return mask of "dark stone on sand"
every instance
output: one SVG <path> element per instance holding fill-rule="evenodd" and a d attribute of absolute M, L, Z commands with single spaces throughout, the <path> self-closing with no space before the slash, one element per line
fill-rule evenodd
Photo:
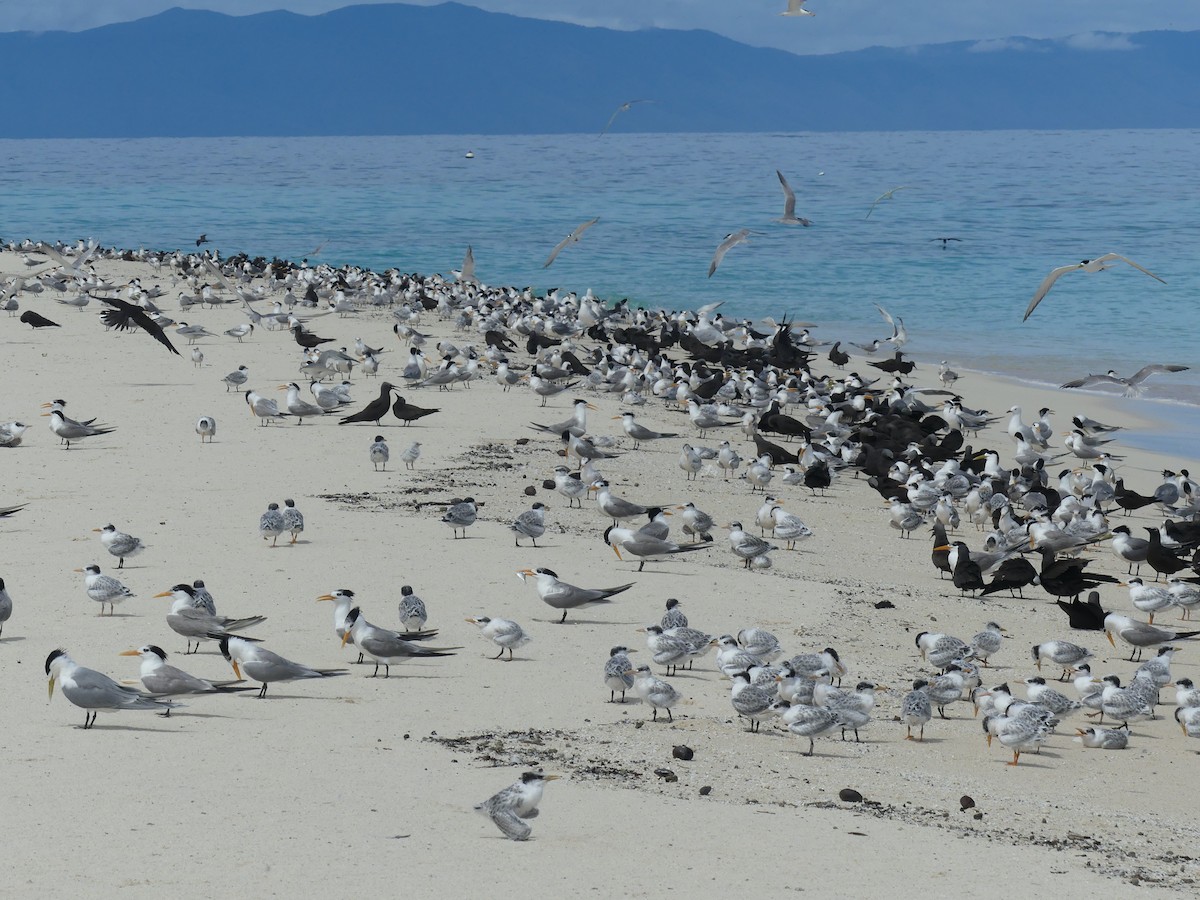
<path fill-rule="evenodd" d="M 961 810 L 965 811 L 975 807 L 975 802 L 971 796 L 967 795 L 964 795 L 960 798 Z"/>
<path fill-rule="evenodd" d="M 711 786 L 706 785 L 700 788 L 699 793 L 702 796 L 708 796 L 712 790 Z"/>
<path fill-rule="evenodd" d="M 862 802 L 863 796 L 856 790 L 849 788 L 844 788 L 839 793 L 839 799 L 848 803 L 857 803 Z"/>
<path fill-rule="evenodd" d="M 689 761 L 693 759 L 694 755 L 694 751 L 689 747 L 685 745 L 677 745 L 673 747 L 672 756 L 677 759 L 685 761 Z"/>
<path fill-rule="evenodd" d="M 530 496 L 535 496 L 537 492 L 536 487 L 532 485 L 528 485 L 524 490 L 525 495 Z"/>
<path fill-rule="evenodd" d="M 886 600 L 882 600 L 874 604 L 875 609 L 892 609 L 896 608 L 894 604 L 890 601 Z"/>

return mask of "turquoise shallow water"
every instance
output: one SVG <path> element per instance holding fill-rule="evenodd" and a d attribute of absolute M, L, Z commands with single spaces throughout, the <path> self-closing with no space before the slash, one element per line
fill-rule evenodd
<path fill-rule="evenodd" d="M 914 355 L 1054 384 L 1091 371 L 1131 372 L 1150 361 L 1199 366 L 1200 275 L 1195 272 L 1200 135 L 1192 131 L 1040 132 L 464 137 L 0 141 L 0 237 L 70 240 L 87 235 L 113 246 L 187 247 L 204 231 L 221 251 L 301 258 L 326 240 L 322 261 L 427 272 L 458 268 L 467 244 L 473 245 L 479 277 L 490 283 L 564 288 L 647 304 L 684 308 L 723 299 L 726 313 L 742 316 L 783 315 L 823 323 L 819 333 L 858 340 L 887 335 L 874 302 L 905 318 Z M 1050 268 L 1114 249 L 1164 277 L 1165 286 L 1125 266 L 1106 273 L 1066 275 L 1027 324 L 1020 317 L 1031 294 Z M 1153 395 L 1182 403 L 1200 403 L 1200 371 L 1156 381 Z M 783 203 L 775 168 L 788 176 L 811 229 L 777 224 Z M 744 227 L 761 233 L 731 250 L 713 278 L 705 277 L 712 252 L 725 235 Z M 546 270 L 541 267 L 551 247 L 577 224 L 595 215 L 601 221 Z M 864 218 L 874 197 L 899 184 L 907 187 Z M 936 236 L 962 237 L 943 250 Z"/>

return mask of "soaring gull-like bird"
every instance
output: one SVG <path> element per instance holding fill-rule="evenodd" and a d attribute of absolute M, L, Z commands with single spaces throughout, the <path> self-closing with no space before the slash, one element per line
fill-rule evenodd
<path fill-rule="evenodd" d="M 1123 262 L 1136 269 L 1165 284 L 1165 280 L 1130 259 L 1113 252 L 1109 252 L 1093 259 L 1086 259 L 1076 264 L 1065 265 L 1053 269 L 1040 284 L 1029 304 L 1023 317 L 1023 321 L 1027 320 L 1038 305 L 1062 275 L 1075 271 L 1082 271 L 1090 273 L 1100 272 L 1113 267 L 1116 262 Z"/>
<path fill-rule="evenodd" d="M 599 221 L 599 217 L 596 217 L 583 223 L 576 228 L 554 247 L 550 255 L 543 265 L 543 268 L 549 267 L 554 261 L 561 251 L 569 244 L 578 242 L 584 232 Z"/>

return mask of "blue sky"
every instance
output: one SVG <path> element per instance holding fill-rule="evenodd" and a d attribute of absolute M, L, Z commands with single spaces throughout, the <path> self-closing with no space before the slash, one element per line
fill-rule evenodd
<path fill-rule="evenodd" d="M 772 46 L 798 53 L 826 53 L 878 45 L 899 46 L 960 40 L 996 40 L 1012 36 L 1055 38 L 1078 35 L 1077 46 L 1104 45 L 1094 33 L 1154 30 L 1200 30 L 1200 4 L 1189 0 L 807 0 L 814 17 L 779 18 L 787 0 L 473 0 L 468 4 L 497 12 L 623 29 L 654 27 L 707 29 L 756 46 Z M 352 4 L 333 0 L 45 0 L 0 0 L 0 30 L 76 30 L 148 16 L 174 6 L 210 9 L 236 15 L 282 8 L 305 14 L 314 14 Z M 410 0 L 421 5 L 432 5 L 436 0 Z"/>

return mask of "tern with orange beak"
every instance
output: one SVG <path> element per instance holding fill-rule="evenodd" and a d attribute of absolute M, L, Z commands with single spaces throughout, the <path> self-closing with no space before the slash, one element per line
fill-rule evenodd
<path fill-rule="evenodd" d="M 548 568 L 540 567 L 536 569 L 523 569 L 516 572 L 522 580 L 533 579 L 539 598 L 548 605 L 557 610 L 563 610 L 560 624 L 564 622 L 569 611 L 597 604 L 610 602 L 612 597 L 633 587 L 635 583 L 630 583 L 614 587 L 594 589 L 582 588 L 559 580 L 557 573 Z"/>
<path fill-rule="evenodd" d="M 305 679 L 333 677 L 347 674 L 346 669 L 316 669 L 287 659 L 261 646 L 252 639 L 231 635 L 212 635 L 213 639 L 218 640 L 222 655 L 231 663 L 234 673 L 239 679 L 243 678 L 243 669 L 249 679 L 260 682 L 262 686 L 258 695 L 260 699 L 265 698 L 269 684 Z"/>

